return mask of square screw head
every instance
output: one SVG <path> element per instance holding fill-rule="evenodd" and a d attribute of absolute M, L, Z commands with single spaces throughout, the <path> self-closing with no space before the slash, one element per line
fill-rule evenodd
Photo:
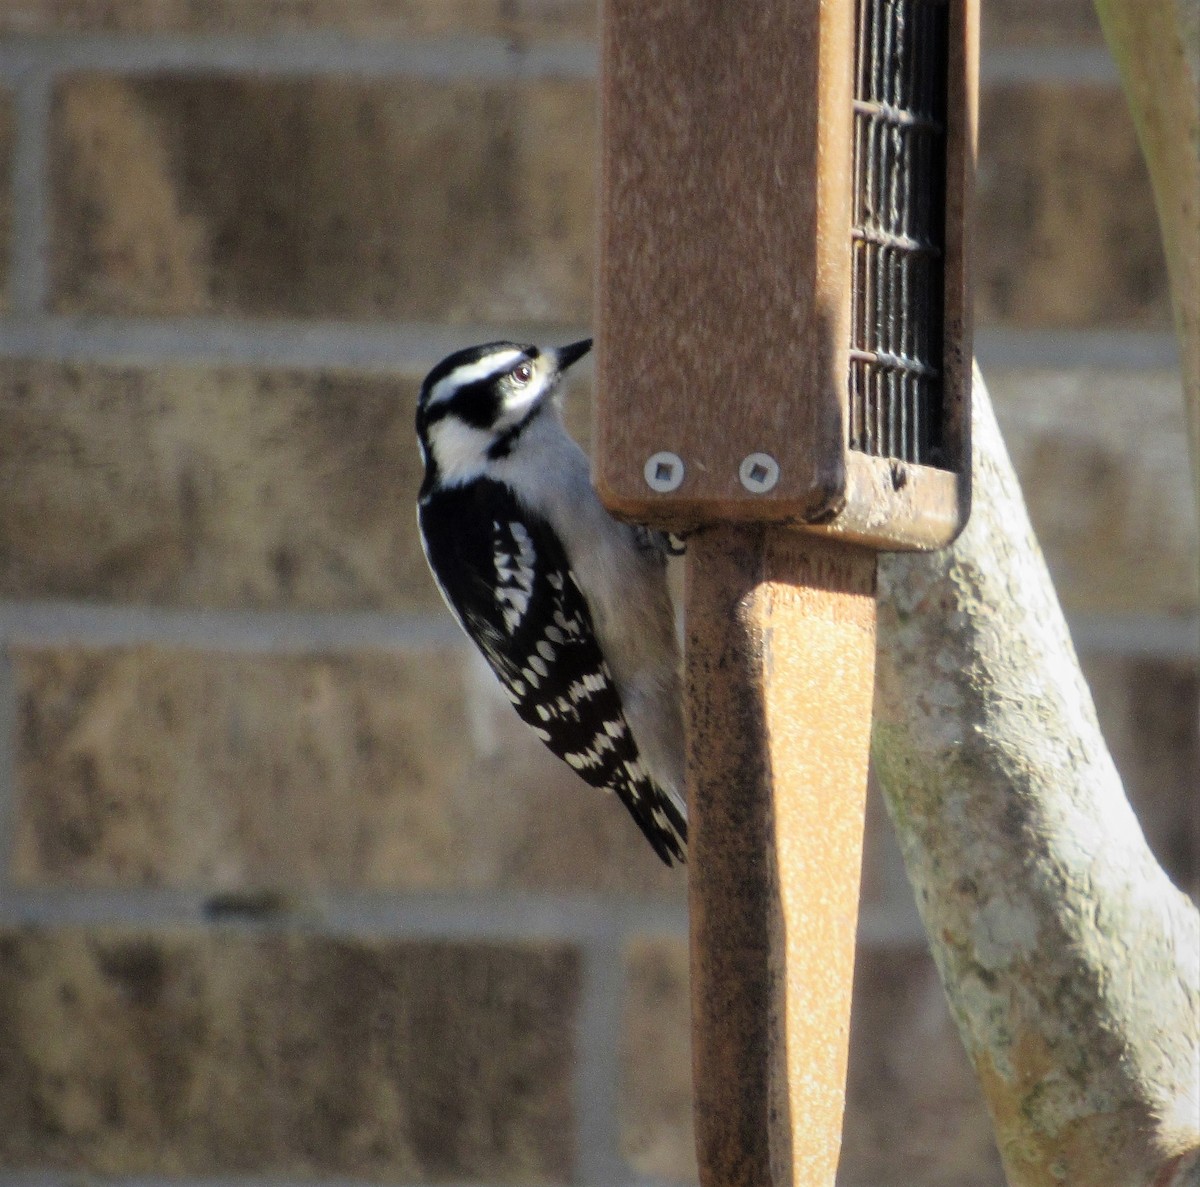
<path fill-rule="evenodd" d="M 646 461 L 643 472 L 646 483 L 653 490 L 660 493 L 675 491 L 682 483 L 685 475 L 684 463 L 678 455 L 669 451 L 661 451 L 653 454 Z"/>
<path fill-rule="evenodd" d="M 744 458 L 739 468 L 739 478 L 744 488 L 753 493 L 764 493 L 770 490 L 777 484 L 780 474 L 780 469 L 776 460 L 767 453 L 755 452 Z"/>

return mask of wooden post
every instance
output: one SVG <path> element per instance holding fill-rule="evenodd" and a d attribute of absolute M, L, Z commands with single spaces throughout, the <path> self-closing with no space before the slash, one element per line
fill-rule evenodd
<path fill-rule="evenodd" d="M 697 1150 L 703 1187 L 833 1187 L 840 1145 L 874 669 L 874 553 L 773 527 L 723 527 L 700 532 L 690 543 L 687 564 L 688 773 L 692 827 L 689 889 Z"/>

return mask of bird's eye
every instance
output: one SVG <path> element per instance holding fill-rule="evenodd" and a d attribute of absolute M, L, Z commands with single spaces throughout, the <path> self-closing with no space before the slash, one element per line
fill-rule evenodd
<path fill-rule="evenodd" d="M 533 367 L 531 363 L 527 361 L 523 361 L 516 366 L 511 372 L 511 377 L 517 384 L 522 385 L 527 384 L 531 379 L 533 375 Z"/>

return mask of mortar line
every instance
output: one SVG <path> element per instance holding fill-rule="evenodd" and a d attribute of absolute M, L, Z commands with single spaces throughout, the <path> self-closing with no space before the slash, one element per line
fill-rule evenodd
<path fill-rule="evenodd" d="M 1092 614 L 1068 618 L 1068 626 L 1075 649 L 1081 656 L 1100 655 L 1145 659 L 1194 660 L 1200 657 L 1200 617 L 1193 615 L 1181 616 L 1117 615 Z"/>
<path fill-rule="evenodd" d="M 230 318 L 145 318 L 37 316 L 0 316 L 0 356 L 86 362 L 212 362 L 308 367 L 337 366 L 386 371 L 423 368 L 455 349 L 502 336 L 547 343 L 587 333 L 587 326 L 549 323 L 510 322 L 460 326 L 426 322 L 386 322 L 362 323 L 315 320 L 307 322 L 283 319 L 252 322 Z M 985 327 L 976 333 L 976 352 L 981 366 L 1016 368 L 1099 367 L 1133 371 L 1178 370 L 1178 351 L 1174 335 L 1160 330 L 1017 330 Z"/>
<path fill-rule="evenodd" d="M 621 1154 L 621 1052 L 622 1010 L 625 987 L 624 941 L 627 937 L 616 918 L 613 927 L 599 930 L 581 947 L 582 975 L 575 1074 L 576 1130 L 577 1146 L 574 1179 L 585 1187 L 605 1187 L 634 1177 Z"/>
<path fill-rule="evenodd" d="M 108 888 L 95 885 L 63 888 L 13 886 L 0 908 L 0 923 L 44 927 L 102 926 L 159 927 L 183 926 L 212 927 L 255 934 L 295 931 L 329 936 L 421 941 L 434 939 L 504 943 L 556 942 L 583 945 L 598 941 L 618 944 L 626 933 L 674 935 L 686 934 L 686 906 L 668 900 L 644 898 L 605 899 L 595 894 L 560 892 L 526 892 L 484 887 L 442 892 L 281 891 L 275 896 L 204 891 L 196 888 Z M 223 905 L 218 912 L 209 907 L 218 901 Z"/>
<path fill-rule="evenodd" d="M 240 364 L 289 367 L 340 367 L 364 371 L 423 371 L 450 352 L 483 341 L 507 338 L 545 343 L 571 340 L 587 333 L 583 327 L 551 323 L 534 324 L 521 320 L 500 324 L 464 326 L 416 322 L 351 323 L 342 321 L 242 320 L 231 318 L 175 318 L 149 319 L 0 316 L 0 356 L 68 362 L 122 364 Z"/>
<path fill-rule="evenodd" d="M 79 1187 L 82 1183 L 90 1187 L 428 1187 L 428 1180 L 409 1182 L 322 1176 L 314 1179 L 264 1175 L 198 1176 L 101 1174 L 93 1171 L 11 1170 L 0 1169 L 0 1187 Z M 603 1187 L 686 1187 L 686 1181 L 667 1180 L 629 1175 L 622 1179 L 606 1182 Z M 438 1187 L 489 1187 L 488 1183 L 472 1180 L 459 1184 L 438 1182 Z M 493 1185 L 495 1187 L 522 1187 L 519 1181 Z"/>
<path fill-rule="evenodd" d="M 51 85 L 48 73 L 28 68 L 15 78 L 11 195 L 12 211 L 9 250 L 10 262 L 10 297 L 13 310 L 19 315 L 37 315 L 44 309 L 49 293 L 49 154 Z"/>
<path fill-rule="evenodd" d="M 1024 46 L 987 49 L 980 54 L 980 87 L 997 84 L 1046 83 L 1068 85 L 1100 85 L 1116 87 L 1120 86 L 1120 76 L 1113 58 L 1105 45 L 1092 46 Z"/>
<path fill-rule="evenodd" d="M 377 650 L 400 651 L 467 645 L 456 625 L 444 614 L 391 614 L 380 611 L 253 610 L 94 604 L 64 601 L 0 601 L 0 638 L 10 645 L 35 648 L 68 646 L 123 647 L 150 645 L 247 653 L 289 655 L 331 651 Z"/>
<path fill-rule="evenodd" d="M 497 37 L 478 35 L 439 37 L 373 38 L 330 32 L 311 32 L 236 36 L 161 34 L 67 34 L 50 38 L 8 37 L 0 51 L 0 81 L 32 68 L 56 74 L 85 71 L 138 75 L 171 73 L 248 74 L 260 77 L 328 77 L 374 80 L 405 78 L 450 82 L 473 81 L 593 80 L 598 71 L 598 51 L 595 42 L 574 38 L 519 43 Z"/>
<path fill-rule="evenodd" d="M 429 1187 L 426 1180 L 409 1182 L 350 1178 L 342 1176 L 322 1176 L 314 1178 L 262 1175 L 199 1176 L 104 1174 L 89 1170 L 76 1170 L 57 1172 L 50 1170 L 0 1170 L 0 1187 L 122 1187 Z M 439 1187 L 489 1187 L 473 1180 L 459 1184 L 443 1184 L 439 1182 Z"/>
<path fill-rule="evenodd" d="M 331 925 L 356 933 L 371 934 L 397 926 L 427 936 L 446 935 L 451 927 L 456 935 L 475 937 L 477 928 L 483 927 L 482 935 L 521 939 L 558 940 L 586 944 L 601 941 L 613 934 L 623 935 L 645 926 L 674 936 L 687 933 L 687 905 L 662 898 L 625 896 L 613 898 L 585 892 L 508 890 L 481 886 L 456 892 L 421 894 L 344 894 L 328 902 L 325 914 Z"/>
<path fill-rule="evenodd" d="M 299 321 L 284 319 L 253 321 L 234 318 L 134 318 L 15 315 L 0 317 L 0 356 L 42 358 L 54 361 L 129 363 L 195 362 L 309 367 L 332 366 L 372 370 L 423 369 L 449 352 L 474 343 L 503 337 L 548 342 L 586 334 L 588 327 L 563 323 L 532 323 L 525 319 L 461 326 L 412 321 L 359 323 L 334 320 Z M 1017 369 L 1090 367 L 1133 371 L 1178 369 L 1178 344 L 1169 330 L 1037 330 L 984 327 L 975 334 L 976 353 L 982 366 Z"/>
<path fill-rule="evenodd" d="M 267 34 L 225 35 L 76 33 L 47 38 L 7 35 L 0 51 L 0 81 L 32 68 L 54 72 L 89 70 L 130 74 L 175 72 L 248 73 L 259 75 L 355 76 L 366 79 L 413 77 L 439 81 L 465 78 L 492 80 L 556 78 L 590 80 L 597 76 L 599 53 L 596 40 L 577 38 L 538 40 L 525 43 L 487 35 L 369 38 L 329 30 Z M 1105 46 L 991 47 L 981 55 L 981 83 L 1055 82 L 1065 84 L 1120 84 L 1115 64 Z"/>
<path fill-rule="evenodd" d="M 400 614 L 383 611 L 227 609 L 155 606 L 16 599 L 0 601 L 0 642 L 31 648 L 75 646 L 116 647 L 145 645 L 264 654 L 294 655 L 331 651 L 378 650 L 407 651 L 468 645 L 450 618 L 441 612 Z M 1200 655 L 1200 616 L 1137 613 L 1071 615 L 1067 620 L 1076 648 L 1082 654 L 1108 654 L 1134 658 L 1189 659 Z"/>
<path fill-rule="evenodd" d="M 591 946 L 597 956 L 613 960 L 633 938 L 687 939 L 688 909 L 682 901 L 650 896 L 607 897 L 589 892 L 515 890 L 485 886 L 443 891 L 387 890 L 367 891 L 281 888 L 264 892 L 187 888 L 104 887 L 90 884 L 72 887 L 10 886 L 0 902 L 0 926 L 27 925 L 40 927 L 113 926 L 156 928 L 183 926 L 211 927 L 256 934 L 298 931 L 329 936 L 420 941 L 437 940 L 507 943 L 552 942 Z M 926 943 L 920 922 L 914 910 L 885 905 L 865 907 L 857 928 L 857 944 L 872 950 L 892 950 Z M 594 991 L 613 989 L 598 980 Z"/>
<path fill-rule="evenodd" d="M 1178 344 L 1170 331 L 1107 329 L 1081 330 L 1044 330 L 985 327 L 976 331 L 974 343 L 976 356 L 986 376 L 988 368 L 1024 369 L 1091 368 L 1111 370 L 1179 370 Z"/>
<path fill-rule="evenodd" d="M 3 915 L 10 886 L 17 814 L 16 755 L 19 724 L 19 715 L 14 666 L 7 648 L 0 647 L 0 916 Z"/>

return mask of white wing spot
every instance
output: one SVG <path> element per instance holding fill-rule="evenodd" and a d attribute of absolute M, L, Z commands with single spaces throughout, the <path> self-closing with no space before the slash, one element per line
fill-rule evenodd
<path fill-rule="evenodd" d="M 569 619 L 559 610 L 556 609 L 553 616 L 555 625 L 563 631 L 566 635 L 574 637 L 581 633 L 581 624 L 578 618 L 573 617 Z"/>
<path fill-rule="evenodd" d="M 599 765 L 601 761 L 601 756 L 596 750 L 590 749 L 585 751 L 576 753 L 569 753 L 564 756 L 566 760 L 573 768 L 577 769 Z"/>
<path fill-rule="evenodd" d="M 527 592 L 531 592 L 534 579 L 534 567 L 536 560 L 536 552 L 531 538 L 525 526 L 518 521 L 510 521 L 509 528 L 518 550 L 516 559 L 518 568 L 517 580 Z"/>
<path fill-rule="evenodd" d="M 548 661 L 553 661 L 556 653 L 554 647 L 547 641 L 543 639 L 538 642 L 537 646 L 537 650 L 542 657 Z"/>
<path fill-rule="evenodd" d="M 527 529 L 518 521 L 510 521 L 507 526 L 509 535 L 516 548 L 516 556 L 499 542 L 502 531 L 499 521 L 493 521 L 494 541 L 493 559 L 496 575 L 495 598 L 501 610 L 505 630 L 511 635 L 518 629 L 528 610 L 535 579 L 536 551 Z"/>
<path fill-rule="evenodd" d="M 542 677 L 547 677 L 549 674 L 549 669 L 541 657 L 537 655 L 529 656 L 529 665 L 536 673 Z"/>

